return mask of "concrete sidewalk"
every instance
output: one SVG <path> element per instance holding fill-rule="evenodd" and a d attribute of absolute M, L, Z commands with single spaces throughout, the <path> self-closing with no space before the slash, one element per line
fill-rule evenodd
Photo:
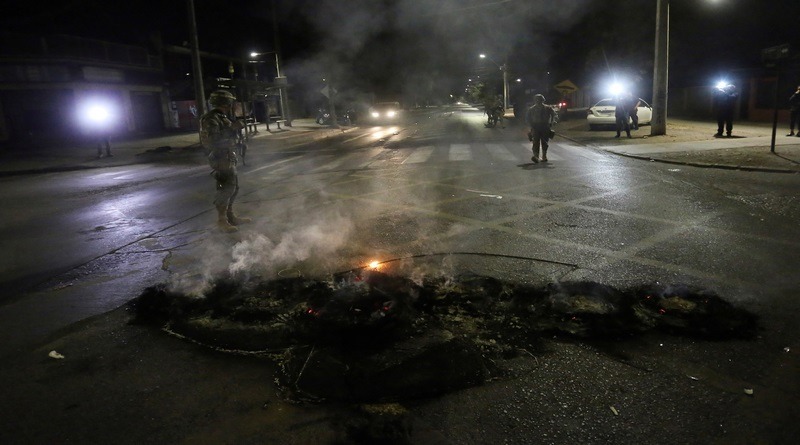
<path fill-rule="evenodd" d="M 775 138 L 775 153 L 771 152 L 771 137 L 754 137 L 752 138 L 727 138 L 707 141 L 637 144 L 607 148 L 605 150 L 619 155 L 654 161 L 705 167 L 770 172 L 800 172 L 800 141 L 794 141 L 795 138 Z"/>
<path fill-rule="evenodd" d="M 0 177 L 7 176 L 110 167 L 155 162 L 163 162 L 197 154 L 201 148 L 197 131 L 192 131 L 111 141 L 111 157 L 97 157 L 97 147 L 91 143 L 76 145 L 57 146 L 27 150 L 18 149 L 14 150 L 0 151 Z M 317 124 L 314 119 L 294 119 L 292 127 L 271 125 L 268 132 L 265 125 L 259 125 L 257 133 L 252 134 L 250 141 L 255 141 L 272 138 L 283 141 L 313 140 L 336 135 L 352 127 L 336 128 Z"/>
<path fill-rule="evenodd" d="M 643 126 L 632 132 L 632 138 L 614 138 L 616 131 L 590 131 L 584 119 L 574 118 L 558 124 L 555 129 L 560 136 L 578 143 L 620 155 L 650 161 L 714 168 L 769 172 L 800 173 L 800 137 L 788 137 L 786 128 L 778 128 L 775 139 L 775 152 L 771 151 L 772 125 L 768 123 L 735 122 L 732 137 L 715 138 L 716 122 L 668 119 L 667 134 L 662 136 L 650 136 L 650 126 Z"/>

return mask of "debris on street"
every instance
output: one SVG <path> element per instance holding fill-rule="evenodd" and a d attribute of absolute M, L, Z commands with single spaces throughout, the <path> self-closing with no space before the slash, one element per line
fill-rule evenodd
<path fill-rule="evenodd" d="M 54 350 L 51 350 L 48 355 L 50 358 L 57 359 L 63 359 L 66 357 Z"/>
<path fill-rule="evenodd" d="M 554 336 L 581 341 L 602 339 L 623 340 L 655 329 L 670 334 L 717 340 L 755 338 L 758 329 L 755 316 L 730 304 L 711 291 L 684 286 L 646 285 L 624 290 L 593 282 L 562 282 L 539 287 L 507 282 L 484 276 L 435 277 L 413 280 L 367 268 L 331 276 L 327 281 L 296 277 L 264 281 L 241 282 L 229 277 L 217 279 L 201 298 L 172 291 L 164 284 L 148 288 L 131 303 L 136 322 L 156 325 L 189 339 L 221 350 L 266 354 L 278 363 L 281 373 L 276 379 L 287 398 L 298 400 L 336 400 L 363 403 L 384 403 L 432 396 L 477 385 L 506 374 L 504 363 L 524 354 L 536 356 L 542 349 L 542 339 Z"/>

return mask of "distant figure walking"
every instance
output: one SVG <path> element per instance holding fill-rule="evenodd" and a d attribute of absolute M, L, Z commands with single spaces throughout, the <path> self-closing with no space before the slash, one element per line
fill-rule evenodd
<path fill-rule="evenodd" d="M 551 137 L 551 126 L 554 120 L 554 110 L 549 106 L 544 103 L 546 98 L 541 94 L 536 94 L 534 98 L 535 102 L 526 112 L 526 121 L 530 127 L 530 139 L 532 142 L 532 151 L 533 155 L 531 158 L 532 162 L 539 163 L 539 152 L 541 148 L 541 162 L 547 162 L 547 151 L 549 146 L 548 142 Z"/>
<path fill-rule="evenodd" d="M 798 86 L 794 94 L 789 98 L 790 112 L 790 133 L 786 136 L 795 136 L 795 127 L 799 128 L 798 129 L 796 136 L 800 138 L 800 86 Z"/>
<path fill-rule="evenodd" d="M 727 86 L 720 88 L 715 92 L 714 101 L 715 113 L 717 118 L 718 128 L 714 137 L 722 137 L 725 130 L 726 136 L 730 137 L 732 132 L 733 124 L 733 120 L 738 94 L 734 85 L 728 84 Z"/>

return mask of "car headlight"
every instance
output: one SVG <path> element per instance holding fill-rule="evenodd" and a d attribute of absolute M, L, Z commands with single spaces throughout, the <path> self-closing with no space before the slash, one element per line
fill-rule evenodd
<path fill-rule="evenodd" d="M 394 111 L 388 111 L 387 114 L 388 117 L 394 117 L 396 114 L 396 112 Z"/>
<path fill-rule="evenodd" d="M 371 112 L 371 116 L 374 118 L 377 118 L 381 115 L 377 112 L 373 112 L 375 111 Z"/>

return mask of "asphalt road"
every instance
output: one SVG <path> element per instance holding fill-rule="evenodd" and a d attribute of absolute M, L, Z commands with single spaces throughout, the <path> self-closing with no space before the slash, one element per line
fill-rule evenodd
<path fill-rule="evenodd" d="M 38 285 L 6 296 L 0 310 L 4 363 L 0 375 L 7 383 L 0 413 L 6 421 L 0 432 L 2 443 L 330 443 L 346 435 L 342 426 L 357 408 L 336 403 L 294 404 L 280 398 L 272 381 L 275 369 L 268 357 L 218 352 L 147 327 L 127 324 L 129 313 L 121 306 L 147 286 L 164 281 L 185 292 L 201 290 L 209 278 L 226 271 L 267 279 L 295 274 L 320 277 L 375 261 L 391 261 L 393 273 L 453 275 L 468 272 L 533 284 L 582 279 L 621 287 L 644 283 L 687 283 L 709 289 L 760 317 L 761 335 L 755 340 L 707 341 L 655 333 L 608 344 L 547 337 L 541 350 L 508 361 L 509 376 L 437 398 L 404 402 L 414 444 L 579 443 L 791 443 L 798 434 L 798 339 L 796 325 L 798 274 L 798 175 L 703 169 L 625 159 L 564 138 L 553 141 L 546 164 L 533 165 L 522 127 L 484 128 L 481 112 L 458 111 L 418 113 L 402 125 L 367 127 L 307 146 L 253 143 L 241 172 L 240 212 L 257 220 L 233 236 L 214 232 L 210 202 L 211 181 L 199 157 L 182 165 L 125 167 L 4 180 L 7 192 L 0 205 L 14 209 L 14 220 L 3 225 L 3 240 L 14 254 L 16 268 L 4 270 L 4 279 L 17 284 L 34 278 Z M 64 355 L 63 360 L 48 357 L 50 350 Z M 465 251 L 471 255 L 439 255 Z"/>

